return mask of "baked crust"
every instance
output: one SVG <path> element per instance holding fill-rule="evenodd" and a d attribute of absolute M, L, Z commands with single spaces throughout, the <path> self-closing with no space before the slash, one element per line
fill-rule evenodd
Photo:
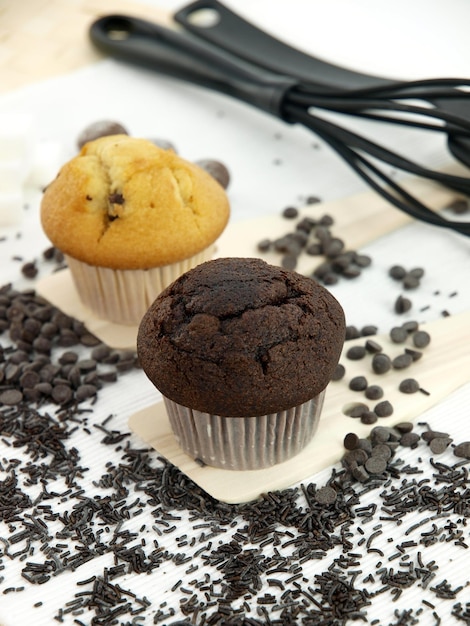
<path fill-rule="evenodd" d="M 270 414 L 297 406 L 317 396 L 328 384 L 340 357 L 345 335 L 345 324 L 343 309 L 330 292 L 310 278 L 270 265 L 259 259 L 230 258 L 213 260 L 199 265 L 182 276 L 160 294 L 142 319 L 138 333 L 137 346 L 140 363 L 145 373 L 163 395 L 185 407 L 226 417 L 244 417 Z"/>
<path fill-rule="evenodd" d="M 118 269 L 144 269 L 173 263 L 190 257 L 211 245 L 225 228 L 229 217 L 229 204 L 225 191 L 207 172 L 180 157 L 170 150 L 163 150 L 148 140 L 133 138 L 123 134 L 101 138 L 86 144 L 78 155 L 64 165 L 56 178 L 46 189 L 41 204 L 41 220 L 44 231 L 53 244 L 64 253 L 87 264 Z"/>

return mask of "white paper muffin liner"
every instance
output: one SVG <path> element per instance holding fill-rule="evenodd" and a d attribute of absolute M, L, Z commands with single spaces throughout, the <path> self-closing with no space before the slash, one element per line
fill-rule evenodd
<path fill-rule="evenodd" d="M 149 269 L 135 270 L 118 270 L 97 266 L 92 266 L 66 255 L 65 258 L 71 273 L 79 298 L 84 305 L 98 317 L 117 324 L 130 325 L 138 325 L 146 311 L 160 292 L 185 272 L 213 257 L 215 246 L 211 246 L 193 256 L 176 263 Z"/>
<path fill-rule="evenodd" d="M 191 457 L 208 465 L 229 470 L 249 470 L 266 468 L 290 459 L 301 451 L 310 441 L 315 433 L 319 422 L 325 391 L 322 391 L 319 395 L 307 402 L 287 410 L 276 413 L 254 417 L 223 417 L 191 409 L 178 404 L 164 397 L 164 401 L 172 430 L 180 447 Z"/>

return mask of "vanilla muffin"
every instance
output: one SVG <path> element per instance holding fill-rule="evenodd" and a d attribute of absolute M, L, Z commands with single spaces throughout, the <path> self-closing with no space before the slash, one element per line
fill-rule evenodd
<path fill-rule="evenodd" d="M 343 309 L 329 291 L 310 278 L 270 265 L 259 259 L 223 258 L 204 263 L 184 274 L 160 294 L 144 316 L 139 328 L 137 344 L 138 355 L 143 370 L 163 396 L 172 428 L 180 445 L 185 452 L 209 465 L 230 469 L 258 469 L 285 461 L 301 451 L 314 435 L 319 419 L 325 390 L 338 363 L 345 337 L 345 324 Z"/>
<path fill-rule="evenodd" d="M 41 204 L 41 220 L 44 231 L 54 246 L 64 253 L 81 300 L 96 316 L 121 324 L 138 324 L 143 315 L 158 294 L 182 273 L 212 257 L 215 242 L 226 226 L 229 216 L 229 203 L 224 189 L 203 169 L 181 158 L 172 151 L 159 148 L 152 142 L 123 135 L 103 137 L 85 144 L 79 154 L 64 165 L 56 178 L 46 189 Z"/>

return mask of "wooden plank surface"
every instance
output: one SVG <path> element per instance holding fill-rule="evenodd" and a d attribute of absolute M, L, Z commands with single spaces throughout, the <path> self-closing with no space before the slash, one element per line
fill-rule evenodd
<path fill-rule="evenodd" d="M 208 493 L 219 500 L 230 503 L 238 503 L 250 501 L 269 491 L 287 488 L 339 461 L 344 453 L 343 437 L 350 431 L 366 438 L 372 427 L 345 415 L 344 410 L 350 405 L 356 403 L 366 403 L 372 410 L 376 402 L 367 400 L 363 393 L 351 391 L 347 385 L 353 376 L 365 375 L 369 384 L 379 384 L 384 390 L 383 400 L 390 401 L 395 410 L 390 417 L 380 419 L 377 424 L 384 426 L 392 426 L 400 422 L 414 420 L 468 381 L 468 372 L 470 368 L 470 355 L 467 342 L 461 338 L 467 336 L 470 322 L 470 310 L 459 315 L 443 318 L 421 326 L 431 334 L 431 343 L 424 351 L 423 357 L 406 370 L 393 370 L 383 375 L 374 374 L 371 367 L 371 355 L 361 361 L 352 361 L 345 358 L 345 353 L 352 345 L 364 345 L 366 338 L 346 342 L 341 360 L 346 368 L 346 376 L 340 381 L 329 384 L 318 430 L 309 444 L 295 457 L 285 462 L 266 469 L 240 471 L 226 470 L 198 464 L 183 452 L 174 438 L 164 405 L 161 401 L 132 415 L 129 421 L 130 428 L 148 444 L 181 470 Z M 389 337 L 379 335 L 372 337 L 392 359 L 403 352 L 404 345 L 393 344 Z M 403 379 L 409 377 L 416 378 L 422 387 L 429 395 L 419 392 L 410 395 L 400 392 L 397 387 Z M 410 338 L 405 345 L 413 348 Z"/>
<path fill-rule="evenodd" d="M 154 7 L 129 0 L 115 0 L 108 2 L 101 0 L 4 0 L 0 5 L 0 94 L 16 89 L 29 84 L 69 72 L 98 61 L 103 58 L 102 54 L 93 48 L 88 38 L 88 29 L 92 22 L 102 15 L 112 13 L 125 13 L 157 21 L 166 25 L 172 24 L 171 17 L 165 12 Z"/>

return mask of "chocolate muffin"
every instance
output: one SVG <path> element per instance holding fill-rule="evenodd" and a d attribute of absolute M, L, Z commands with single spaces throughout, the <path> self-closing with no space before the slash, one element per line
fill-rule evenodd
<path fill-rule="evenodd" d="M 137 343 L 139 359 L 146 374 L 164 397 L 172 426 L 180 443 L 187 453 L 210 464 L 233 469 L 262 467 L 283 461 L 300 451 L 311 438 L 317 426 L 324 391 L 336 367 L 344 341 L 345 326 L 343 309 L 330 292 L 310 278 L 266 263 L 260 259 L 230 258 L 208 261 L 185 273 L 162 292 L 147 311 L 140 324 Z"/>

